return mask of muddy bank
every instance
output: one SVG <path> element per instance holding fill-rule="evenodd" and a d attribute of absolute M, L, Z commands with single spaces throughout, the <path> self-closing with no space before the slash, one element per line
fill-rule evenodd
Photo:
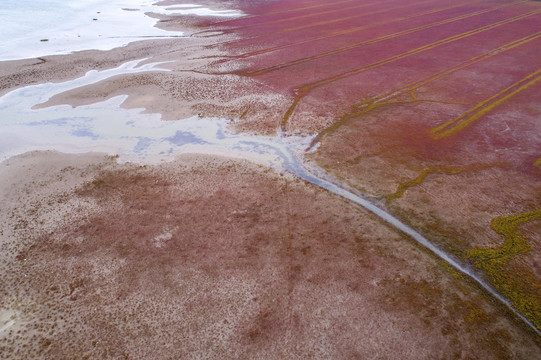
<path fill-rule="evenodd" d="M 88 50 L 66 55 L 44 56 L 40 58 L 0 62 L 0 96 L 25 86 L 51 82 L 63 82 L 84 76 L 87 72 L 112 69 L 131 61 L 143 60 L 140 65 L 151 63 L 165 63 L 159 67 L 170 70 L 166 73 L 161 72 L 119 76 L 90 86 L 86 86 L 58 95 L 42 106 L 68 105 L 77 106 L 99 102 L 121 95 L 129 96 L 122 106 L 129 109 L 144 108 L 146 112 L 159 114 L 165 120 L 179 120 L 197 115 L 248 121 L 251 127 L 237 126 L 239 130 L 247 130 L 261 134 L 275 134 L 280 112 L 286 110 L 287 94 L 274 91 L 261 82 L 233 74 L 239 68 L 231 64 L 223 64 L 218 72 L 213 65 L 227 59 L 228 54 L 217 46 L 221 43 L 236 40 L 239 35 L 217 31 L 211 36 L 199 32 L 211 28 L 210 24 L 225 20 L 217 17 L 181 15 L 147 14 L 158 19 L 157 27 L 173 31 L 182 31 L 186 36 L 169 39 L 150 40 L 134 42 L 126 46 L 107 51 Z M 242 5 L 245 10 L 255 5 L 242 2 L 213 3 L 209 2 L 201 5 L 219 9 L 231 9 Z"/>

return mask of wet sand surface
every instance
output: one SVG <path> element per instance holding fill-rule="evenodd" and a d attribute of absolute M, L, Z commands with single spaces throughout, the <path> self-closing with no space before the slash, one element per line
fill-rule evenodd
<path fill-rule="evenodd" d="M 314 186 L 243 160 L 188 154 L 167 164 L 144 167 L 97 155 L 66 155 L 46 151 L 16 156 L 1 164 L 2 311 L 0 315 L 0 354 L 7 358 L 308 358 L 538 358 L 541 354 L 539 337 L 493 298 L 417 245 L 366 212 Z M 253 15 L 233 20 L 158 16 L 161 28 L 186 31 L 188 38 L 139 42 L 106 52 L 93 51 L 0 63 L 0 96 L 27 85 L 70 80 L 93 70 L 113 69 L 129 61 L 161 62 L 160 71 L 121 75 L 55 95 L 40 107 L 64 104 L 82 106 L 128 94 L 122 106 L 160 114 L 165 121 L 195 116 L 227 118 L 230 131 L 271 136 L 305 133 L 316 135 L 309 158 L 345 184 L 367 195 L 460 260 L 472 265 L 525 316 L 539 327 L 541 308 L 540 232 L 541 182 L 538 80 L 539 2 L 481 1 L 450 4 L 444 1 L 284 1 L 223 3 Z"/>

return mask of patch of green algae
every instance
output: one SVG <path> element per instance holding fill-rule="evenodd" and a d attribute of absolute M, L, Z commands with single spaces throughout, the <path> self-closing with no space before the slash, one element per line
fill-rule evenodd
<path fill-rule="evenodd" d="M 444 173 L 442 174 L 453 175 L 458 174 L 467 170 L 463 168 L 454 169 L 442 168 L 430 168 L 424 170 L 415 178 L 407 182 L 400 184 L 395 193 L 391 194 L 385 196 L 386 200 L 391 200 L 402 197 L 405 191 L 410 188 L 418 185 L 422 183 L 429 174 Z"/>
<path fill-rule="evenodd" d="M 469 171 L 482 170 L 496 165 L 494 164 L 482 164 L 484 165 L 479 165 L 456 168 L 453 168 L 441 166 L 437 166 L 429 168 L 424 170 L 415 178 L 399 185 L 396 192 L 384 196 L 387 201 L 388 201 L 402 197 L 404 195 L 405 191 L 412 187 L 419 185 L 423 182 L 428 175 L 435 174 L 456 175 L 465 172 Z"/>
<path fill-rule="evenodd" d="M 520 224 L 534 220 L 541 219 L 541 209 L 532 211 L 506 217 L 499 217 L 492 220 L 491 227 L 492 229 L 505 237 L 505 242 L 501 246 L 494 248 L 480 248 L 471 250 L 469 255 L 482 260 L 496 260 L 507 263 L 511 257 L 519 253 L 524 253 L 530 250 L 530 246 L 522 237 L 518 228 Z"/>
<path fill-rule="evenodd" d="M 521 235 L 519 225 L 524 223 L 541 219 L 541 208 L 533 211 L 518 214 L 506 217 L 499 217 L 492 220 L 491 227 L 495 232 L 504 236 L 505 240 L 502 245 L 494 248 L 478 248 L 468 251 L 468 259 L 478 268 L 484 271 L 488 276 L 493 286 L 512 303 L 514 307 L 533 322 L 537 328 L 541 330 L 541 282 L 530 269 L 509 263 L 517 255 L 529 252 L 531 248 Z"/>

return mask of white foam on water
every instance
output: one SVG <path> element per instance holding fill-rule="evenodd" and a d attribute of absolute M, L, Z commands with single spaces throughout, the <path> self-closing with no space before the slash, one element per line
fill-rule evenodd
<path fill-rule="evenodd" d="M 163 14 L 168 15 L 173 15 L 177 14 L 184 15 L 209 16 L 214 17 L 237 17 L 245 15 L 242 11 L 236 10 L 214 10 L 204 7 L 200 5 L 190 4 L 181 4 L 168 7 L 156 7 L 151 11 L 155 13 Z"/>

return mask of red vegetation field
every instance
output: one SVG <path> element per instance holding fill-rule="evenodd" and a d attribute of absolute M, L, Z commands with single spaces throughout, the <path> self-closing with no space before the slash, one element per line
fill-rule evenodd
<path fill-rule="evenodd" d="M 208 29 L 238 35 L 237 39 L 219 46 L 232 56 L 215 63 L 216 72 L 231 67 L 238 74 L 256 79 L 291 99 L 285 111 L 278 116 L 275 125 L 283 134 L 304 133 L 318 134 L 312 145 L 320 145 L 311 157 L 337 177 L 372 195 L 385 200 L 390 209 L 448 250 L 485 271 L 489 280 L 532 320 L 541 326 L 541 149 L 541 2 L 500 0 L 464 1 L 349 0 L 333 2 L 284 0 L 265 3 L 251 10 L 254 15 L 235 20 L 209 24 Z M 500 222 L 507 224 L 505 230 L 497 227 Z"/>

